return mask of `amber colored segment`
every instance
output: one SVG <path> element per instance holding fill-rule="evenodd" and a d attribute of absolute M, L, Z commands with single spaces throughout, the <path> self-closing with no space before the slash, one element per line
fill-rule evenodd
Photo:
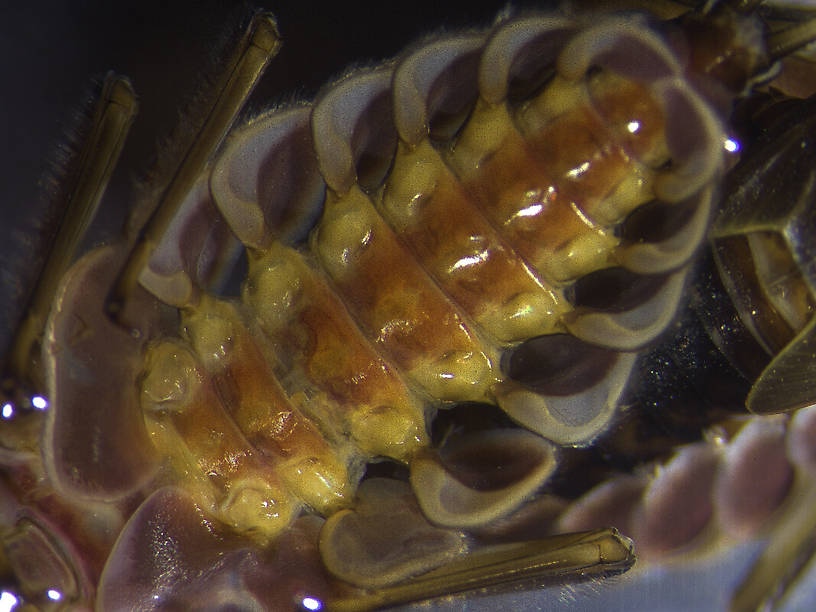
<path fill-rule="evenodd" d="M 558 77 L 519 115 L 519 124 L 537 159 L 546 169 L 558 190 L 576 203 L 582 214 L 599 226 L 608 228 L 617 224 L 635 207 L 652 199 L 656 170 L 670 159 L 665 138 L 665 121 L 661 106 L 646 86 L 603 70 L 577 82 L 568 82 Z"/>
<path fill-rule="evenodd" d="M 339 408 L 339 416 L 363 452 L 372 455 L 383 455 L 406 461 L 419 447 L 427 444 L 422 406 L 393 367 L 380 356 L 361 334 L 337 297 L 329 289 L 322 278 L 306 263 L 298 252 L 277 244 L 250 263 L 249 281 L 243 297 L 257 315 L 263 330 L 277 353 L 286 353 L 291 370 L 301 370 L 312 387 L 325 391 Z"/>
<path fill-rule="evenodd" d="M 608 264 L 608 253 L 618 242 L 614 235 L 595 226 L 572 199 L 564 195 L 551 176 L 547 167 L 538 160 L 528 144 L 518 132 L 510 131 L 497 149 L 477 167 L 465 184 L 466 189 L 479 204 L 481 210 L 501 232 L 506 241 L 546 279 L 555 283 L 568 281 L 588 272 Z"/>
<path fill-rule="evenodd" d="M 757 233 L 719 237 L 713 243 L 713 250 L 720 277 L 725 285 L 743 324 L 750 330 L 751 334 L 770 355 L 776 355 L 789 343 L 800 330 L 792 328 L 790 323 L 776 308 L 773 300 L 769 295 L 770 286 L 759 275 L 766 271 L 761 256 L 770 254 L 767 249 L 772 247 L 772 243 L 766 241 L 762 250 L 753 250 L 762 248 L 763 244 Z M 755 256 L 760 256 L 760 261 L 755 260 Z M 785 296 L 790 300 L 792 296 Z"/>
<path fill-rule="evenodd" d="M 286 397 L 259 348 L 232 305 L 205 295 L 196 308 L 184 312 L 183 321 L 185 331 L 208 372 L 227 411 L 250 442 L 274 462 L 276 470 L 292 492 L 309 505 L 323 513 L 330 513 L 350 501 L 350 483 L 346 466 L 319 432 Z"/>
<path fill-rule="evenodd" d="M 430 144 L 426 141 L 414 148 L 400 145 L 382 200 L 381 211 L 391 226 L 409 246 L 423 266 L 454 301 L 479 325 L 500 342 L 507 343 L 557 331 L 561 315 L 570 308 L 561 294 L 542 285 L 513 250 L 506 245 L 495 229 L 482 214 Z"/>
<path fill-rule="evenodd" d="M 669 154 L 665 138 L 665 119 L 663 110 L 653 95 L 645 85 L 625 78 L 605 70 L 588 78 L 588 86 L 593 109 L 603 119 L 605 127 L 627 155 L 653 167 L 660 166 L 668 160 Z"/>
<path fill-rule="evenodd" d="M 223 409 L 217 395 L 195 357 L 180 341 L 165 340 L 150 347 L 146 359 L 145 375 L 142 384 L 142 405 L 148 430 L 160 454 L 168 458 L 178 477 L 199 502 L 212 507 L 217 516 L 239 530 L 253 534 L 262 541 L 269 541 L 288 525 L 298 510 L 298 504 L 293 500 L 276 472 L 252 447 Z"/>
<path fill-rule="evenodd" d="M 771 231 L 754 231 L 745 235 L 750 248 L 751 256 L 756 273 L 756 277 L 767 300 L 792 329 L 796 335 L 803 330 L 816 310 L 816 302 L 803 275 L 802 270 L 794 259 L 786 239 L 782 234 Z"/>
<path fill-rule="evenodd" d="M 628 170 L 629 158 L 620 146 L 612 140 L 610 132 L 604 128 L 598 117 L 585 107 L 580 107 L 558 117 L 539 133 L 526 135 L 530 147 L 538 163 L 544 166 L 560 192 L 572 199 L 590 219 L 593 214 L 593 205 L 608 195 L 625 176 Z"/>
<path fill-rule="evenodd" d="M 488 356 L 489 350 L 474 337 L 462 315 L 439 290 L 378 214 L 369 199 L 356 187 L 343 197 L 329 196 L 319 229 L 313 236 L 315 251 L 346 305 L 371 341 L 389 358 L 432 396 L 443 400 L 460 401 L 481 401 L 489 398 L 489 390 L 498 375 L 493 369 L 496 362 Z"/>
<path fill-rule="evenodd" d="M 614 263 L 613 251 L 619 243 L 613 229 L 631 210 L 653 198 L 652 187 L 656 171 L 646 163 L 658 165 L 667 160 L 662 110 L 645 87 L 609 73 L 599 73 L 586 81 L 570 82 L 556 76 L 544 91 L 511 119 L 506 108 L 480 101 L 448 160 L 489 220 L 501 231 L 503 236 L 548 282 L 563 283 Z"/>

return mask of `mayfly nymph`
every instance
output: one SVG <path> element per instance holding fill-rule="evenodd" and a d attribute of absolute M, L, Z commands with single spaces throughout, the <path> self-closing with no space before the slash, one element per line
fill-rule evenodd
<path fill-rule="evenodd" d="M 51 590 L 78 604 L 109 608 L 214 605 L 362 609 L 473 589 L 626 571 L 634 561 L 630 541 L 611 529 L 540 536 L 594 521 L 579 517 L 594 492 L 571 505 L 568 497 L 549 525 L 519 537 L 519 526 L 557 497 L 577 453 L 587 456 L 614 439 L 637 387 L 644 356 L 682 316 L 706 238 L 713 238 L 717 269 L 750 333 L 770 318 L 751 319 L 739 298 L 746 264 L 733 253 L 750 250 L 767 304 L 781 310 L 787 334 L 756 335 L 775 361 L 758 378 L 748 405 L 772 412 L 766 396 L 806 355 L 814 301 L 807 238 L 786 229 L 740 225 L 740 201 L 719 205 L 727 166 L 730 107 L 779 56 L 813 33 L 767 32 L 758 17 L 725 4 L 664 21 L 642 12 L 521 13 L 503 17 L 491 28 L 429 37 L 383 65 L 354 70 L 323 88 L 312 103 L 269 109 L 231 127 L 256 81 L 280 44 L 273 19 L 260 12 L 227 59 L 188 136 L 134 211 L 125 239 L 91 250 L 70 266 L 51 257 L 7 359 L 9 398 L 25 389 L 34 408 L 9 421 L 3 440 L 6 496 L 3 545 L 24 599 L 48 605 Z M 96 206 L 136 108 L 126 80 L 108 79 L 69 199 L 81 216 Z M 734 439 L 732 456 L 760 446 L 795 445 L 784 461 L 807 453 L 807 412 L 793 425 L 756 420 Z M 700 486 L 719 465 L 706 446 L 683 447 L 664 474 L 680 473 L 679 464 L 706 465 L 682 473 Z M 234 259 L 240 241 L 247 248 L 248 272 L 239 299 L 218 295 L 217 280 Z M 652 523 L 639 531 L 647 556 L 675 544 L 660 541 L 670 515 L 645 509 Z M 54 243 L 63 260 L 76 249 L 86 225 L 67 220 Z M 658 483 L 635 472 L 630 498 L 660 508 Z M 720 474 L 721 508 L 734 506 L 728 487 L 744 477 L 737 458 Z M 810 397 L 807 370 L 785 410 L 802 408 Z M 793 217 L 796 228 L 808 228 L 812 204 L 805 192 Z M 736 194 L 752 175 L 736 169 L 725 195 Z M 732 526 L 759 521 L 736 513 Z"/>

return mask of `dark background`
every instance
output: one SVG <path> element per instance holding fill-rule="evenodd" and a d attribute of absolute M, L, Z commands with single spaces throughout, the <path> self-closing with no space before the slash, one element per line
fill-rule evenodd
<path fill-rule="evenodd" d="M 95 2 L 42 2 L 0 9 L 0 114 L 5 146 L 0 151 L 0 349 L 4 353 L 40 266 L 55 205 L 43 196 L 57 152 L 76 120 L 94 80 L 110 70 L 129 76 L 139 97 L 140 110 L 92 233 L 96 241 L 104 241 L 120 225 L 130 202 L 133 180 L 147 169 L 162 139 L 169 134 L 182 108 L 201 82 L 201 73 L 219 62 L 212 51 L 228 26 L 252 10 L 249 3 L 203 1 L 163 2 Z M 393 56 L 406 45 L 429 32 L 487 26 L 505 5 L 501 1 L 461 3 L 422 0 L 408 3 L 361 3 L 267 2 L 261 5 L 275 13 L 285 44 L 261 82 L 251 104 L 256 111 L 274 103 L 311 98 L 322 83 L 350 65 L 375 62 Z"/>

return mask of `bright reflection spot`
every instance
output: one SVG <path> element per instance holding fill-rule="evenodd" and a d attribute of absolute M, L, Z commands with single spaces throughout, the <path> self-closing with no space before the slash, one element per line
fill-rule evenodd
<path fill-rule="evenodd" d="M 9 419 L 13 416 L 14 412 L 14 406 L 10 403 L 5 403 L 2 407 L 0 413 L 4 419 Z"/>
<path fill-rule="evenodd" d="M 634 134 L 638 132 L 640 128 L 640 123 L 637 121 L 631 121 L 627 124 L 627 128 L 630 133 Z"/>
<path fill-rule="evenodd" d="M 47 408 L 48 404 L 47 400 L 41 396 L 34 396 L 31 398 L 31 402 L 34 407 L 39 410 L 44 410 Z"/>
<path fill-rule="evenodd" d="M 725 150 L 731 153 L 737 153 L 740 149 L 740 143 L 737 141 L 730 138 L 726 138 L 724 142 L 724 146 Z"/>
<path fill-rule="evenodd" d="M 2 591 L 2 594 L 0 594 L 0 612 L 9 612 L 17 605 L 18 601 L 17 597 L 13 594 L 7 591 Z"/>
<path fill-rule="evenodd" d="M 479 264 L 487 260 L 489 256 L 489 252 L 486 250 L 473 255 L 461 258 L 451 266 L 451 272 Z"/>
<path fill-rule="evenodd" d="M 62 597 L 62 593 L 57 590 L 53 589 L 49 589 L 47 592 L 47 597 L 53 601 L 59 601 Z"/>
<path fill-rule="evenodd" d="M 543 204 L 537 203 L 524 208 L 519 210 L 515 215 L 515 216 L 519 217 L 534 216 L 540 213 L 543 208 Z"/>
<path fill-rule="evenodd" d="M 302 606 L 308 610 L 313 611 L 317 611 L 322 609 L 322 602 L 318 599 L 307 596 L 303 598 L 302 602 Z"/>
<path fill-rule="evenodd" d="M 550 185 L 544 193 L 540 188 L 535 189 L 531 189 L 525 192 L 520 202 L 526 205 L 513 214 L 505 221 L 504 225 L 511 225 L 518 217 L 533 217 L 541 213 L 545 206 L 549 205 L 558 194 L 554 186 Z"/>
<path fill-rule="evenodd" d="M 567 177 L 573 178 L 577 178 L 586 172 L 590 167 L 590 162 L 585 160 L 581 165 L 574 168 L 570 170 L 565 173 Z"/>

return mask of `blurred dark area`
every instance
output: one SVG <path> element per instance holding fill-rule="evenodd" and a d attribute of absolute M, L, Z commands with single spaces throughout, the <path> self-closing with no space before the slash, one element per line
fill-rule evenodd
<path fill-rule="evenodd" d="M 0 8 L 0 75 L 4 86 L 0 101 L 6 146 L 2 150 L 0 189 L 0 290 L 0 350 L 5 353 L 52 236 L 61 203 L 48 200 L 47 194 L 61 175 L 54 163 L 82 113 L 87 112 L 92 84 L 111 70 L 130 77 L 139 98 L 139 112 L 89 238 L 91 244 L 115 239 L 127 214 L 135 179 L 144 176 L 163 141 L 168 137 L 186 103 L 201 85 L 202 75 L 218 68 L 219 60 L 213 51 L 230 31 L 257 6 L 247 2 L 106 2 L 91 0 L 83 2 L 44 2 Z M 323 83 L 352 66 L 373 64 L 398 54 L 403 47 L 429 33 L 488 26 L 505 7 L 503 1 L 459 3 L 424 1 L 405 3 L 364 3 L 266 2 L 258 6 L 274 12 L 285 44 L 253 96 L 249 112 L 296 100 L 311 99 Z"/>

